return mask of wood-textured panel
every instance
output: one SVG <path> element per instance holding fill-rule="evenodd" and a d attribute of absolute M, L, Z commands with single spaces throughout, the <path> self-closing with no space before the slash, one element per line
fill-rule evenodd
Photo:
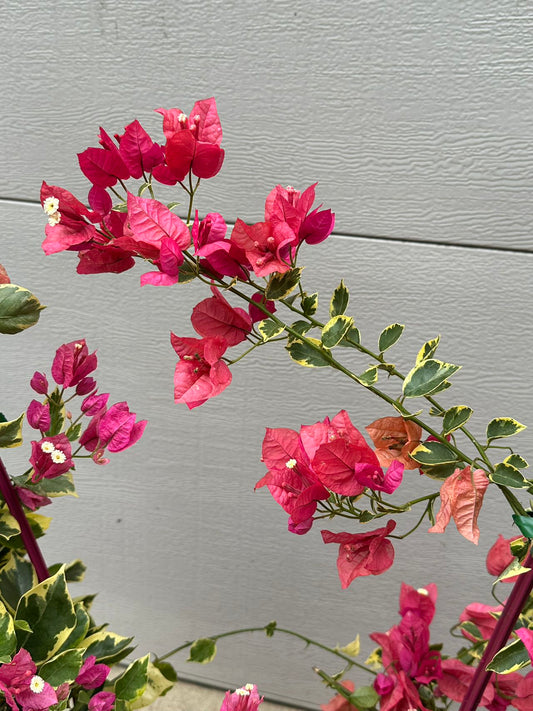
<path fill-rule="evenodd" d="M 489 489 L 481 517 L 482 536 L 479 550 L 451 530 L 443 536 L 420 533 L 396 545 L 396 563 L 386 577 L 359 580 L 343 592 L 337 579 L 335 546 L 323 546 L 318 528 L 302 538 L 286 532 L 286 515 L 264 489 L 255 493 L 252 486 L 265 473 L 259 456 L 265 426 L 298 428 L 345 408 L 359 428 L 390 411 L 366 391 L 351 384 L 339 374 L 298 368 L 275 343 L 233 367 L 233 382 L 224 394 L 192 412 L 172 402 L 172 379 L 175 356 L 168 342 L 169 331 L 192 336 L 189 316 L 194 304 L 207 294 L 198 284 L 169 288 L 139 288 L 139 269 L 122 275 L 77 276 L 72 252 L 45 258 L 40 249 L 44 219 L 39 207 L 0 202 L 3 229 L 1 259 L 14 281 L 31 288 L 48 307 L 38 326 L 20 335 L 2 338 L 1 407 L 8 417 L 17 416 L 33 395 L 27 384 L 35 370 L 47 370 L 57 345 L 84 336 L 91 348 L 98 348 L 100 388 L 116 401 L 127 399 L 134 411 L 150 422 L 143 440 L 104 467 L 81 463 L 76 476 L 80 499 L 57 500 L 50 509 L 55 520 L 45 540 L 45 554 L 49 562 L 83 557 L 90 570 L 79 591 L 100 591 L 94 614 L 110 621 L 116 632 L 135 633 L 141 650 L 163 652 L 185 640 L 243 626 L 267 624 L 270 620 L 327 642 L 346 644 L 360 632 L 365 652 L 372 650 L 367 634 L 395 624 L 400 581 L 420 586 L 433 581 L 439 585 L 440 601 L 432 638 L 454 648 L 446 633 L 466 604 L 474 600 L 490 604 L 490 580 L 484 568 L 484 554 L 500 529 L 507 536 L 513 532 L 509 513 L 497 490 Z M 323 316 L 333 289 L 342 275 L 351 291 L 350 311 L 371 346 L 383 327 L 396 320 L 408 326 L 394 353 L 394 361 L 405 371 L 424 339 L 442 333 L 441 357 L 464 366 L 441 399 L 474 407 L 472 430 L 480 434 L 491 417 L 508 414 L 530 425 L 533 334 L 530 317 L 533 256 L 459 247 L 397 243 L 382 240 L 333 237 L 322 244 L 302 250 L 306 288 L 321 290 Z M 313 663 L 335 672 L 331 658 L 278 635 L 268 642 L 261 634 L 223 641 L 215 664 L 197 668 L 175 659 L 181 675 L 228 687 L 254 680 L 269 697 L 315 706 L 329 697 L 311 674 Z M 410 471 L 402 485 L 405 499 L 433 490 L 433 483 Z M 8 469 L 15 474 L 27 468 L 27 446 L 5 452 Z M 520 452 L 531 459 L 533 444 L 530 430 L 520 436 Z M 347 363 L 363 369 L 367 362 L 354 354 L 343 355 Z M 407 530 L 414 518 L 399 519 L 399 530 Z M 329 527 L 348 529 L 333 521 Z"/>
<path fill-rule="evenodd" d="M 320 180 L 320 198 L 337 212 L 337 231 L 346 234 L 367 234 L 428 241 L 532 249 L 533 187 L 530 159 L 533 137 L 532 121 L 533 13 L 530 3 L 517 0 L 483 0 L 428 3 L 423 0 L 376 2 L 368 0 L 308 0 L 249 2 L 242 0 L 163 0 L 155 4 L 142 0 L 43 3 L 6 1 L 2 8 L 1 38 L 3 52 L 1 132 L 2 136 L 0 197 L 36 199 L 41 179 L 70 188 L 83 199 L 88 187 L 82 176 L 75 178 L 76 153 L 95 143 L 99 124 L 114 134 L 135 117 L 159 133 L 159 119 L 150 114 L 152 108 L 178 106 L 187 112 L 195 99 L 216 95 L 223 122 L 228 161 L 199 204 L 207 212 L 215 207 L 229 218 L 259 219 L 266 194 L 275 183 L 304 185 Z"/>

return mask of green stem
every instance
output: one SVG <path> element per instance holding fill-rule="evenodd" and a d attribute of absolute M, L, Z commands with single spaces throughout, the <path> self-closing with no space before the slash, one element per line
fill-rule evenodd
<path fill-rule="evenodd" d="M 351 666 L 357 667 L 376 676 L 376 672 L 357 662 L 352 658 L 335 649 L 322 644 L 301 634 L 287 629 L 275 626 L 274 632 L 279 632 L 294 637 L 303 641 L 308 645 L 314 646 L 330 653 L 341 659 Z M 209 639 L 216 641 L 223 638 L 245 633 L 262 632 L 266 632 L 266 627 L 250 627 L 230 631 L 210 636 Z M 157 661 L 163 661 L 181 651 L 190 647 L 195 640 L 186 642 L 157 658 Z"/>

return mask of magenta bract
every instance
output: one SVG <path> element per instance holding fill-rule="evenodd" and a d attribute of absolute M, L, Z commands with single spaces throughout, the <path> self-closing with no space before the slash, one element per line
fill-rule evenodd
<path fill-rule="evenodd" d="M 76 385 L 97 367 L 97 360 L 96 353 L 89 354 L 85 339 L 78 340 L 62 345 L 56 352 L 51 370 L 55 382 L 66 388 Z"/>

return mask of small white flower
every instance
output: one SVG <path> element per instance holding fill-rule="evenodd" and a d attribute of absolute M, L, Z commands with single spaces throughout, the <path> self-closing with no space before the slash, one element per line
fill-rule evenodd
<path fill-rule="evenodd" d="M 45 441 L 41 443 L 41 450 L 46 453 L 50 453 L 50 454 L 56 451 L 53 443 L 49 441 Z"/>
<path fill-rule="evenodd" d="M 235 694 L 239 695 L 240 696 L 246 696 L 250 695 L 250 691 L 244 687 L 242 688 L 236 689 Z"/>
<path fill-rule="evenodd" d="M 295 466 L 296 468 L 297 463 L 296 459 L 292 458 L 285 463 L 286 468 L 291 469 L 293 469 Z"/>
<path fill-rule="evenodd" d="M 181 123 L 186 123 L 188 118 L 186 114 L 185 113 L 181 113 L 178 117 L 178 121 Z"/>
<path fill-rule="evenodd" d="M 48 224 L 52 226 L 54 226 L 60 222 L 61 220 L 61 216 L 59 212 L 55 212 L 48 217 Z"/>
<path fill-rule="evenodd" d="M 58 211 L 59 205 L 59 200 L 54 197 L 49 197 L 44 200 L 43 207 L 44 212 L 48 215 L 52 215 Z"/>
<path fill-rule="evenodd" d="M 62 464 L 66 459 L 66 455 L 61 450 L 55 449 L 54 450 L 51 455 L 51 457 L 54 463 L 58 464 Z"/>
<path fill-rule="evenodd" d="M 429 592 L 424 588 L 419 588 L 418 587 L 417 592 L 422 595 L 427 596 L 429 595 Z"/>
<path fill-rule="evenodd" d="M 31 691 L 37 694 L 41 693 L 44 689 L 45 683 L 43 679 L 38 675 L 34 675 L 30 682 L 30 687 Z"/>
<path fill-rule="evenodd" d="M 254 685 L 249 683 L 243 687 L 243 688 L 251 692 L 254 688 Z"/>

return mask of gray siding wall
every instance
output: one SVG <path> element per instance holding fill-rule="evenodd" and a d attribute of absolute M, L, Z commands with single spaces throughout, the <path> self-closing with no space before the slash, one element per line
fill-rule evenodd
<path fill-rule="evenodd" d="M 480 433 L 491 416 L 510 415 L 530 423 L 533 174 L 531 170 L 533 21 L 532 4 L 518 0 L 374 1 L 247 2 L 231 0 L 44 2 L 7 0 L 1 9 L 2 77 L 0 208 L 2 216 L 0 259 L 15 282 L 29 287 L 48 305 L 37 328 L 2 342 L 2 411 L 17 416 L 27 401 L 21 397 L 34 370 L 46 368 L 59 344 L 84 336 L 99 353 L 101 388 L 151 422 L 142 442 L 104 467 L 80 466 L 77 476 L 80 499 L 54 502 L 52 531 L 44 541 L 48 561 L 83 558 L 90 570 L 79 590 L 100 591 L 95 610 L 119 632 L 136 634 L 140 650 L 163 652 L 185 640 L 272 620 L 326 642 L 346 644 L 359 632 L 367 653 L 372 647 L 366 634 L 395 624 L 399 583 L 439 585 L 440 601 L 433 639 L 442 639 L 468 601 L 492 602 L 483 556 L 498 532 L 513 533 L 510 517 L 497 491 L 489 491 L 481 518 L 482 535 L 479 550 L 451 531 L 444 536 L 419 534 L 397 545 L 396 564 L 386 577 L 358 580 L 342 592 L 336 574 L 334 546 L 323 546 L 317 529 L 300 538 L 286 532 L 286 516 L 265 491 L 252 492 L 264 471 L 259 459 L 264 426 L 297 428 L 346 408 L 359 428 L 390 411 L 334 374 L 299 369 L 275 346 L 235 367 L 233 384 L 223 395 L 192 412 L 172 403 L 173 356 L 167 333 L 193 334 L 188 321 L 192 306 L 206 294 L 199 286 L 139 289 L 139 269 L 119 276 L 78 277 L 72 253 L 45 258 L 40 248 L 45 221 L 37 202 L 41 180 L 66 187 L 83 199 L 89 186 L 77 168 L 76 153 L 95 143 L 99 124 L 112 134 L 137 117 L 149 131 L 159 132 L 158 106 L 189 109 L 196 99 L 216 96 L 228 154 L 222 172 L 200 190 L 199 211 L 221 211 L 227 219 L 261 220 L 265 196 L 277 182 L 302 188 L 319 179 L 318 199 L 337 213 L 336 234 L 323 244 L 305 249 L 306 283 L 322 291 L 324 308 L 341 275 L 352 292 L 351 310 L 365 337 L 375 340 L 383 327 L 397 320 L 408 325 L 395 359 L 405 370 L 423 340 L 442 333 L 441 357 L 464 366 L 443 401 L 474 406 L 473 430 Z M 292 641 L 255 635 L 222 642 L 216 662 L 203 668 L 175 659 L 182 676 L 226 687 L 254 681 L 272 698 L 315 706 L 329 697 L 309 668 L 314 664 L 336 671 L 331 659 Z M 404 486 L 405 498 L 431 490 L 432 484 L 411 471 Z M 9 450 L 5 462 L 13 474 L 25 469 L 27 449 Z M 521 453 L 533 456 L 532 435 L 523 434 Z"/>

